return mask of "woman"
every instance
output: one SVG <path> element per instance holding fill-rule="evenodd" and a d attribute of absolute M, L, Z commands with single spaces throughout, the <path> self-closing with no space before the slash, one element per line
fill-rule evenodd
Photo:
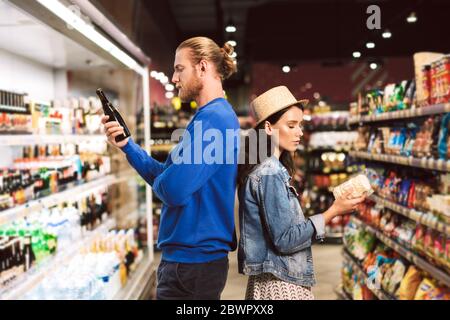
<path fill-rule="evenodd" d="M 270 90 L 255 99 L 251 105 L 256 119 L 257 141 L 248 144 L 244 151 L 246 155 L 245 163 L 239 166 L 238 177 L 238 185 L 240 229 L 240 237 L 238 254 L 239 272 L 250 276 L 247 287 L 246 300 L 275 300 L 279 299 L 308 300 L 314 299 L 311 288 L 315 283 L 311 247 L 313 239 L 324 241 L 325 226 L 333 217 L 351 212 L 363 201 L 365 197 L 353 199 L 336 200 L 326 212 L 305 219 L 299 203 L 297 191 L 289 184 L 295 169 L 289 152 L 295 151 L 303 134 L 302 129 L 303 107 L 308 100 L 297 101 L 287 87 L 281 86 Z M 262 159 L 260 149 L 267 145 L 270 155 Z M 251 154 L 248 150 L 255 146 L 259 146 Z M 266 143 L 259 140 L 269 136 Z M 255 160 L 255 152 L 257 161 L 250 161 L 252 156 Z"/>

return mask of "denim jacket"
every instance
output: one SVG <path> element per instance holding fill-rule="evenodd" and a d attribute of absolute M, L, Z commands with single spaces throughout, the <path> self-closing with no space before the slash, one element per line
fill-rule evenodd
<path fill-rule="evenodd" d="M 238 194 L 239 200 L 240 236 L 238 254 L 239 272 L 248 275 L 257 275 L 261 273 L 271 273 L 281 280 L 311 288 L 315 283 L 311 246 L 313 239 L 323 241 L 325 231 L 325 227 L 323 214 L 314 215 L 306 220 L 299 203 L 297 191 L 290 184 L 290 177 L 288 172 L 276 157 L 272 156 L 256 167 L 250 174 L 245 184 L 241 186 Z"/>

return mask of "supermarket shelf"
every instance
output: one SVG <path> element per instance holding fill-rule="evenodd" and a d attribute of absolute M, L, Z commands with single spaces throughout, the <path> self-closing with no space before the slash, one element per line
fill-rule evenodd
<path fill-rule="evenodd" d="M 324 146 L 320 147 L 310 147 L 306 148 L 306 151 L 309 152 L 349 152 L 351 148 L 350 146 Z M 299 151 L 303 151 L 304 153 L 305 149 L 303 148 L 298 148 Z"/>
<path fill-rule="evenodd" d="M 371 154 L 367 152 L 351 151 L 349 154 L 351 157 L 364 159 L 385 162 L 403 165 L 406 166 L 417 167 L 431 170 L 435 170 L 447 172 L 450 172 L 450 161 L 430 159 L 422 158 L 422 159 L 411 157 L 397 156 L 381 154 Z"/>
<path fill-rule="evenodd" d="M 341 284 L 336 288 L 335 288 L 334 292 L 335 292 L 337 296 L 341 298 L 340 300 L 353 300 L 351 296 L 344 290 L 342 284 Z"/>
<path fill-rule="evenodd" d="M 71 188 L 67 188 L 63 191 L 38 199 L 30 201 L 23 205 L 17 206 L 0 212 L 0 225 L 1 225 L 26 216 L 45 207 L 50 207 L 67 200 L 68 199 L 75 200 L 79 199 L 96 190 L 107 186 L 122 182 L 127 180 L 136 173 L 132 170 L 128 170 L 118 175 L 111 174 L 107 176 L 85 183 L 77 185 Z"/>
<path fill-rule="evenodd" d="M 341 232 L 337 232 L 333 233 L 326 233 L 325 236 L 327 238 L 338 239 L 343 237 L 343 233 Z"/>
<path fill-rule="evenodd" d="M 360 277 L 364 279 L 365 282 L 368 277 L 367 275 L 364 271 L 360 265 L 347 249 L 343 249 L 343 255 L 346 260 L 350 262 L 353 268 Z M 381 289 L 370 287 L 368 285 L 368 289 L 380 300 L 395 300 L 395 298 L 394 298 L 383 290 Z"/>
<path fill-rule="evenodd" d="M 156 268 L 153 263 L 148 253 L 146 253 L 140 262 L 128 281 L 124 288 L 123 288 L 114 296 L 113 300 L 136 300 L 148 298 L 150 292 L 156 283 Z"/>
<path fill-rule="evenodd" d="M 39 265 L 34 267 L 27 272 L 23 276 L 11 289 L 7 290 L 3 293 L 0 293 L 0 299 L 5 300 L 14 300 L 21 299 L 25 294 L 29 292 L 47 276 L 54 272 L 59 267 L 69 262 L 82 248 L 90 243 L 94 238 L 100 234 L 108 232 L 108 230 L 114 228 L 116 224 L 113 219 L 109 219 L 97 228 L 89 233 L 80 241 L 75 243 L 69 247 L 53 256 L 48 258 L 47 260 Z"/>
<path fill-rule="evenodd" d="M 445 104 L 440 104 L 412 109 L 388 112 L 376 115 L 356 116 L 350 117 L 348 122 L 349 124 L 366 123 L 381 121 L 393 120 L 408 119 L 417 117 L 426 116 L 445 113 L 450 112 L 450 102 Z"/>
<path fill-rule="evenodd" d="M 450 274 L 438 268 L 416 254 L 412 252 L 396 242 L 392 239 L 384 234 L 380 231 L 365 223 L 356 217 L 352 217 L 352 221 L 359 226 L 365 230 L 375 235 L 378 239 L 391 248 L 397 252 L 409 261 L 428 273 L 437 280 L 441 282 L 447 286 L 450 286 Z"/>
<path fill-rule="evenodd" d="M 170 152 L 175 146 L 175 144 L 164 144 L 160 145 L 155 145 L 151 146 L 151 151 L 154 152 Z"/>
<path fill-rule="evenodd" d="M 106 142 L 106 138 L 105 135 L 43 135 L 31 134 L 25 135 L 22 134 L 18 135 L 0 135 L 0 146 L 24 146 L 35 145 L 52 144 L 71 143 L 102 142 Z"/>
<path fill-rule="evenodd" d="M 431 213 L 427 212 L 427 213 L 408 208 L 373 194 L 374 195 L 369 196 L 369 199 L 384 206 L 385 207 L 390 209 L 417 222 L 440 232 L 446 234 L 444 235 L 450 236 L 450 225 L 437 220 L 437 218 Z"/>

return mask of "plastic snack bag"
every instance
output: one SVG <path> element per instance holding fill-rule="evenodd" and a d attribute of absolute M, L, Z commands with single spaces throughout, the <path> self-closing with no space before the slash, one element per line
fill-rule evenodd
<path fill-rule="evenodd" d="M 400 300 L 412 300 L 414 297 L 418 287 L 422 280 L 420 273 L 414 266 L 410 266 L 407 272 L 401 282 L 399 288 L 396 293 L 396 297 Z"/>
<path fill-rule="evenodd" d="M 344 197 L 347 193 L 352 198 L 357 198 L 363 196 L 368 196 L 372 194 L 373 190 L 371 187 L 369 179 L 364 175 L 360 174 L 352 178 L 346 182 L 334 188 L 333 193 L 334 197 L 337 199 Z"/>

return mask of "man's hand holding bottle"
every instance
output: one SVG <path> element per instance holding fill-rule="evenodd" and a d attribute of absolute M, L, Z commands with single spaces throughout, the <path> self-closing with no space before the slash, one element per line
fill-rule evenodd
<path fill-rule="evenodd" d="M 124 128 L 116 121 L 112 121 L 108 122 L 109 116 L 106 115 L 102 117 L 102 123 L 104 126 L 104 131 L 107 137 L 109 143 L 114 146 L 120 148 L 124 147 L 128 142 L 130 138 L 128 137 L 123 140 L 119 142 L 116 142 L 116 137 L 122 134 L 125 134 Z"/>

